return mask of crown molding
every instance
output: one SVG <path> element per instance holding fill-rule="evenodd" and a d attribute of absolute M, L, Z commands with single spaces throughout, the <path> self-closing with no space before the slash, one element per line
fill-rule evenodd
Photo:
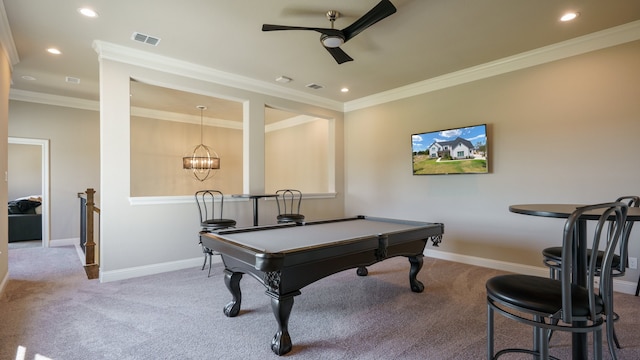
<path fill-rule="evenodd" d="M 214 83 L 271 96 L 276 96 L 292 100 L 338 111 L 343 111 L 343 103 L 285 88 L 266 82 L 253 79 L 239 75 L 225 72 L 204 66 L 127 47 L 95 39 L 92 46 L 98 54 L 100 59 L 106 59 L 141 67 Z"/>
<path fill-rule="evenodd" d="M 640 39 L 640 20 L 547 46 L 462 70 L 415 83 L 345 103 L 344 113 L 414 96 L 499 75 L 590 52 L 622 44 Z"/>
<path fill-rule="evenodd" d="M 158 120 L 162 120 L 175 122 L 195 124 L 200 125 L 200 121 L 201 119 L 199 115 L 191 115 L 165 111 L 158 110 L 138 107 L 131 107 L 131 116 L 144 117 Z M 203 117 L 203 125 L 239 130 L 243 130 L 243 124 L 239 121 L 228 120 L 216 118 Z"/>
<path fill-rule="evenodd" d="M 12 33 L 10 28 L 3 1 L 0 1 L 0 47 L 2 51 L 10 62 L 8 63 L 12 66 L 16 64 L 20 61 L 16 47 L 13 38 Z"/>
<path fill-rule="evenodd" d="M 48 94 L 14 89 L 10 89 L 9 100 L 21 101 L 86 110 L 95 111 L 99 111 L 99 102 L 90 100 Z M 131 116 L 145 117 L 162 120 L 187 123 L 200 124 L 200 117 L 196 116 L 139 107 L 131 107 Z M 236 129 L 242 129 L 242 123 L 235 121 L 205 117 L 203 123 L 208 126 L 212 126 Z"/>
<path fill-rule="evenodd" d="M 22 101 L 35 103 L 81 109 L 84 110 L 99 111 L 99 102 L 91 100 L 69 97 L 29 91 L 10 88 L 9 97 L 10 100 Z"/>
<path fill-rule="evenodd" d="M 312 116 L 304 115 L 299 115 L 294 117 L 276 122 L 277 123 L 270 124 L 265 126 L 265 132 L 267 133 L 292 127 L 305 124 L 320 119 Z"/>
<path fill-rule="evenodd" d="M 99 57 L 142 67 L 170 73 L 273 96 L 278 96 L 288 99 L 343 112 L 348 112 L 439 90 L 514 71 L 634 41 L 640 40 L 640 20 L 551 45 L 466 69 L 411 84 L 348 102 L 342 103 L 295 91 L 267 83 L 178 60 L 149 53 L 101 41 L 94 41 L 93 46 Z M 14 89 L 10 89 L 9 99 L 89 110 L 99 111 L 99 102 L 88 100 Z M 13 43 L 10 33 L 3 28 L 3 22 L 7 24 L 4 8 L 0 5 L 0 43 L 6 51 L 5 42 Z M 13 47 L 15 62 L 19 61 L 13 45 Z M 174 116 L 170 115 L 167 120 L 173 120 Z"/>
<path fill-rule="evenodd" d="M 99 111 L 99 102 L 95 101 L 28 91 L 14 89 L 10 89 L 9 99 L 11 100 L 80 109 L 82 110 Z M 200 116 L 184 114 L 153 109 L 137 107 L 131 107 L 131 116 L 144 117 L 159 120 L 196 124 L 200 124 Z M 204 117 L 203 122 L 204 125 L 238 130 L 242 130 L 243 126 L 242 122 L 216 118 Z M 273 124 L 266 130 L 271 131 L 279 129 L 302 124 L 317 119 L 306 116 L 299 116 L 288 120 L 280 121 L 279 123 Z"/>

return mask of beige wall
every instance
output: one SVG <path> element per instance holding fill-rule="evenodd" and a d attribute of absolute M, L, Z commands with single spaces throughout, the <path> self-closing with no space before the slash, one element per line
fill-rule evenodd
<path fill-rule="evenodd" d="M 637 147 L 640 128 L 640 41 L 630 43 L 404 99 L 350 112 L 345 115 L 346 213 L 394 217 L 445 223 L 445 234 L 439 256 L 465 259 L 471 262 L 479 258 L 541 267 L 541 248 L 559 245 L 563 220 L 518 215 L 508 212 L 508 205 L 522 203 L 590 203 L 610 201 L 622 195 L 640 195 L 640 171 Z M 411 172 L 411 133 L 488 123 L 490 175 L 457 175 L 413 176 Z M 640 257 L 640 229 L 633 231 L 630 250 L 631 256 Z M 636 282 L 638 270 L 628 272 L 625 280 Z"/>
<path fill-rule="evenodd" d="M 211 126 L 203 126 L 203 136 L 204 143 L 216 151 L 221 160 L 221 169 L 214 171 L 214 176 L 201 183 L 186 171 L 182 169 L 182 156 L 190 155 L 196 145 L 200 143 L 200 125 L 138 117 L 131 118 L 131 196 L 137 197 L 148 196 L 169 196 L 192 195 L 198 190 L 205 188 L 217 189 L 226 194 L 237 194 L 243 192 L 242 161 L 242 130 Z"/>
<path fill-rule="evenodd" d="M 194 204 L 185 202 L 139 203 L 130 198 L 131 130 L 128 93 L 129 78 L 141 78 L 201 94 L 219 95 L 243 101 L 245 112 L 243 140 L 243 190 L 265 191 L 264 105 L 335 120 L 336 150 L 332 157 L 336 164 L 336 198 L 306 201 L 304 213 L 314 218 L 359 214 L 441 222 L 445 224 L 445 239 L 440 249 L 427 254 L 468 262 L 494 265 L 519 263 L 541 270 L 540 249 L 557 244 L 563 220 L 509 214 L 507 206 L 517 203 L 550 202 L 606 202 L 620 195 L 640 193 L 636 180 L 640 174 L 634 149 L 640 129 L 640 64 L 640 42 L 634 42 L 411 97 L 348 112 L 343 116 L 340 112 L 264 95 L 109 60 L 101 60 L 102 95 L 100 131 L 101 146 L 100 169 L 85 169 L 78 165 L 98 157 L 99 150 L 80 151 L 73 145 L 81 133 L 97 134 L 97 113 L 50 106 L 11 101 L 9 135 L 51 138 L 52 204 L 71 197 L 75 205 L 75 193 L 87 187 L 96 187 L 94 179 L 82 180 L 85 175 L 100 176 L 102 203 L 102 233 L 101 274 L 112 280 L 200 264 Z M 411 133 L 477 124 L 488 123 L 490 175 L 411 176 Z M 232 200 L 225 210 L 242 225 L 249 225 L 251 217 L 250 203 Z M 631 256 L 640 256 L 640 236 L 634 231 L 630 248 Z M 271 203 L 263 201 L 261 219 L 272 219 L 275 214 Z M 631 271 L 624 279 L 635 287 L 638 271 Z M 73 161 L 56 158 L 65 152 Z M 6 241 L 0 243 L 0 250 L 6 254 Z M 74 228 L 78 221 L 71 220 L 66 228 Z M 6 259 L 0 254 L 0 266 L 6 266 Z"/>
<path fill-rule="evenodd" d="M 99 169 L 99 149 L 98 130 L 99 112 L 11 100 L 9 104 L 9 136 L 21 138 L 48 139 L 50 143 L 49 159 L 50 169 L 50 237 L 52 241 L 79 238 L 79 201 L 76 194 L 90 188 L 95 188 L 100 196 Z"/>
<path fill-rule="evenodd" d="M 274 192 L 279 189 L 292 188 L 297 189 L 304 193 L 324 193 L 329 192 L 329 185 L 328 156 L 330 120 L 320 119 L 315 120 L 298 125 L 267 132 L 265 136 L 265 188 L 267 192 Z"/>
<path fill-rule="evenodd" d="M 9 144 L 7 153 L 8 157 L 8 199 L 10 200 L 22 197 L 37 195 L 42 195 L 42 151 L 40 146 L 23 144 Z"/>
<path fill-rule="evenodd" d="M 7 183 L 4 176 L 8 170 L 8 159 L 6 155 L 8 148 L 8 117 L 9 93 L 11 74 L 10 64 L 6 55 L 4 47 L 0 43 L 0 204 L 5 204 L 8 199 L 7 194 L 8 190 Z M 5 285 L 8 277 L 8 211 L 6 206 L 0 206 L 0 295 Z"/>

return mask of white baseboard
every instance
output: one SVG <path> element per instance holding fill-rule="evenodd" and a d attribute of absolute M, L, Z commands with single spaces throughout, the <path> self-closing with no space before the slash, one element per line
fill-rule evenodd
<path fill-rule="evenodd" d="M 545 267 L 539 267 L 477 257 L 427 249 L 425 252 L 425 256 L 433 258 L 456 262 L 509 272 L 545 277 L 549 275 L 549 270 Z M 106 282 L 115 281 L 179 270 L 195 267 L 202 266 L 203 261 L 202 257 L 169 262 L 135 267 L 110 271 L 104 271 L 100 270 L 100 282 Z M 614 280 L 614 291 L 627 294 L 635 294 L 636 283 L 634 282 L 619 280 Z M 213 263 L 220 263 L 221 261 L 219 257 L 213 256 Z"/>
<path fill-rule="evenodd" d="M 545 277 L 549 275 L 549 269 L 543 266 L 538 267 L 489 259 L 451 253 L 429 249 L 425 249 L 425 256 L 445 260 L 456 262 L 498 270 L 515 273 Z M 636 287 L 637 283 L 628 281 L 614 279 L 614 291 L 631 295 L 635 294 Z"/>
<path fill-rule="evenodd" d="M 65 239 L 60 239 L 50 240 L 49 242 L 49 246 L 51 247 L 68 246 L 73 245 L 77 245 L 79 246 L 80 239 L 78 238 L 69 238 Z"/>
<path fill-rule="evenodd" d="M 523 274 L 547 277 L 549 274 L 549 270 L 545 267 L 539 267 L 507 262 L 496 260 L 452 253 L 429 249 L 425 249 L 425 256 L 450 261 L 471 265 L 509 272 Z"/>
<path fill-rule="evenodd" d="M 201 267 L 203 263 L 203 257 L 201 256 L 196 258 L 182 260 L 155 264 L 148 265 L 129 268 L 110 271 L 104 271 L 100 270 L 100 282 L 106 282 L 115 281 L 138 277 L 150 275 L 196 267 Z M 212 259 L 213 263 L 217 263 L 221 262 L 221 258 L 215 255 Z"/>

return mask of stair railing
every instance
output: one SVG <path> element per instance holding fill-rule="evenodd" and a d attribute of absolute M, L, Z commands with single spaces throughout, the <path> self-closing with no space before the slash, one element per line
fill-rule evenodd
<path fill-rule="evenodd" d="M 85 262 L 84 266 L 88 279 L 95 279 L 99 277 L 99 265 L 96 261 L 99 253 L 99 242 L 96 242 L 96 234 L 99 241 L 99 219 L 100 209 L 95 206 L 95 190 L 89 187 L 85 192 L 77 194 L 80 199 L 80 245 L 85 255 Z"/>

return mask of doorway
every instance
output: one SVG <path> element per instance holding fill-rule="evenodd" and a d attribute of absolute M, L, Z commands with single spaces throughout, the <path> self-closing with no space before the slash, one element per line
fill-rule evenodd
<path fill-rule="evenodd" d="M 41 221 L 42 231 L 42 247 L 50 247 L 50 209 L 49 186 L 50 182 L 49 163 L 49 140 L 45 139 L 22 138 L 12 137 L 8 137 L 8 143 L 22 145 L 37 146 L 40 154 L 40 165 L 39 174 L 35 175 L 35 177 L 39 175 L 41 180 L 40 182 L 41 186 L 40 193 L 42 197 L 41 213 L 42 223 Z M 9 175 L 9 180 L 11 183 L 11 175 Z"/>

